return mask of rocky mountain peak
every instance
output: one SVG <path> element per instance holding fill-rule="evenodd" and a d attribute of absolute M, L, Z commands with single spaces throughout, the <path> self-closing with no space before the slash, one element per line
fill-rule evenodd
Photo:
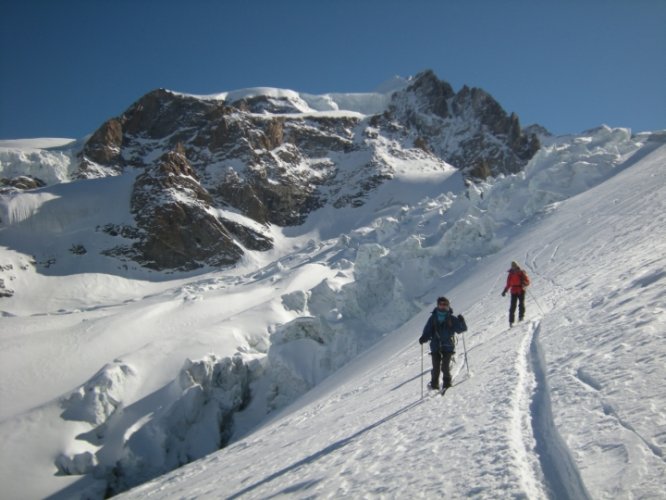
<path fill-rule="evenodd" d="M 414 77 L 414 82 L 401 91 L 394 93 L 387 118 L 390 122 L 406 123 L 420 146 L 462 170 L 471 179 L 482 179 L 492 175 L 514 173 L 522 169 L 541 146 L 537 135 L 529 131 L 522 131 L 518 117 L 514 113 L 508 114 L 494 98 L 484 90 L 464 86 L 456 94 L 449 84 L 438 80 L 432 71 L 426 71 Z"/>
<path fill-rule="evenodd" d="M 206 116 L 214 106 L 212 102 L 173 93 L 164 89 L 157 89 L 145 95 L 130 107 L 122 116 L 123 128 L 126 134 L 143 137 L 149 139 L 160 139 L 180 131 L 182 124 L 183 116 Z"/>
<path fill-rule="evenodd" d="M 442 118 L 446 118 L 450 116 L 449 109 L 449 100 L 455 96 L 455 92 L 449 83 L 439 80 L 432 70 L 427 70 L 413 77 L 413 82 L 404 90 L 394 94 L 392 102 L 396 103 L 408 96 L 411 111 L 431 113 Z"/>
<path fill-rule="evenodd" d="M 123 174 L 129 169 L 140 169 L 133 189 L 131 210 L 136 219 L 136 226 L 113 231 L 132 237 L 134 244 L 110 251 L 157 269 L 177 268 L 185 269 L 203 265 L 225 265 L 233 263 L 248 249 L 267 249 L 272 245 L 261 225 L 295 225 L 303 223 L 310 212 L 327 204 L 335 207 L 362 206 L 371 191 L 394 176 L 394 163 L 390 158 L 427 157 L 432 162 L 457 166 L 469 180 L 520 170 L 540 146 L 535 134 L 522 132 L 517 115 L 508 113 L 485 91 L 464 86 L 457 94 L 450 84 L 437 78 L 433 71 L 427 69 L 393 92 L 383 113 L 364 116 L 355 111 L 315 111 L 308 103 L 334 110 L 330 96 L 305 96 L 292 91 L 275 89 L 253 89 L 206 97 L 187 96 L 159 88 L 140 98 L 119 117 L 111 118 L 92 135 L 81 151 L 76 177 L 81 179 Z M 247 218 L 248 224 L 229 221 L 214 213 L 222 209 L 232 210 Z M 385 154 L 386 144 L 390 144 L 390 155 Z"/>

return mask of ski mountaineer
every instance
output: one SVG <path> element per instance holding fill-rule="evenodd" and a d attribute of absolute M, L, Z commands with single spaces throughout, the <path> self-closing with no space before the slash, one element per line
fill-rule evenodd
<path fill-rule="evenodd" d="M 468 330 L 463 315 L 454 316 L 449 301 L 446 297 L 438 297 L 437 306 L 432 312 L 419 339 L 420 345 L 430 340 L 430 347 L 433 367 L 431 373 L 431 381 L 428 385 L 429 389 L 439 390 L 439 373 L 441 368 L 443 375 L 444 390 L 451 386 L 450 362 L 455 350 L 455 344 L 454 333 L 461 333 Z"/>
<path fill-rule="evenodd" d="M 519 308 L 519 321 L 524 320 L 525 310 L 525 289 L 529 286 L 530 282 L 529 278 L 526 272 L 522 270 L 516 261 L 511 261 L 511 268 L 508 272 L 506 284 L 501 296 L 506 296 L 507 291 L 510 291 L 511 297 L 509 315 L 509 324 L 511 328 L 515 320 L 515 313 L 517 303 Z"/>

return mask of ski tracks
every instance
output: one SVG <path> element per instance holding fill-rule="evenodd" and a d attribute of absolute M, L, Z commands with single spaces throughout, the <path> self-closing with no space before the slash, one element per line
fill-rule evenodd
<path fill-rule="evenodd" d="M 531 367 L 530 356 L 530 347 L 532 343 L 535 327 L 533 322 L 521 342 L 516 361 L 517 378 L 512 399 L 513 403 L 509 427 L 509 439 L 512 444 L 513 459 L 519 474 L 521 485 L 528 498 L 537 499 L 546 498 L 538 458 L 534 456 L 535 438 L 532 426 L 530 409 L 531 399 L 536 387 L 536 381 Z"/>
<path fill-rule="evenodd" d="M 531 321 L 520 345 L 516 361 L 517 377 L 513 395 L 513 407 L 509 427 L 514 462 L 519 472 L 522 486 L 528 498 L 586 499 L 590 498 L 577 467 L 564 441 L 559 434 L 553 418 L 545 359 L 542 352 L 539 337 L 541 326 L 540 321 Z"/>

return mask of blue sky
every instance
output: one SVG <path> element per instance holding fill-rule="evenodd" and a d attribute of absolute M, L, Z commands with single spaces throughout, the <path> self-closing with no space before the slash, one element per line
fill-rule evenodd
<path fill-rule="evenodd" d="M 394 75 L 409 76 L 429 68 L 457 90 L 464 84 L 480 87 L 492 94 L 508 112 L 517 112 L 523 125 L 538 123 L 558 134 L 579 132 L 603 124 L 630 128 L 635 132 L 666 128 L 666 0 L 336 0 L 192 0 L 188 1 L 106 0 L 0 0 L 0 139 L 40 137 L 84 137 L 109 118 L 120 114 L 145 93 L 160 87 L 187 93 L 206 94 L 257 86 L 279 87 L 311 93 L 371 91 Z"/>

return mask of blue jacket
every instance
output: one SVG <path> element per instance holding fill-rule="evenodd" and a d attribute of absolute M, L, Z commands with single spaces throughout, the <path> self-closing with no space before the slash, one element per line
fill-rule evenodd
<path fill-rule="evenodd" d="M 422 336 L 420 337 L 419 342 L 424 343 L 429 340 L 431 352 L 444 352 L 455 353 L 455 345 L 454 334 L 466 331 L 467 327 L 464 319 L 462 315 L 454 316 L 452 308 L 449 310 L 445 319 L 443 322 L 439 322 L 437 316 L 438 309 L 435 308 L 429 318 L 423 330 Z"/>

